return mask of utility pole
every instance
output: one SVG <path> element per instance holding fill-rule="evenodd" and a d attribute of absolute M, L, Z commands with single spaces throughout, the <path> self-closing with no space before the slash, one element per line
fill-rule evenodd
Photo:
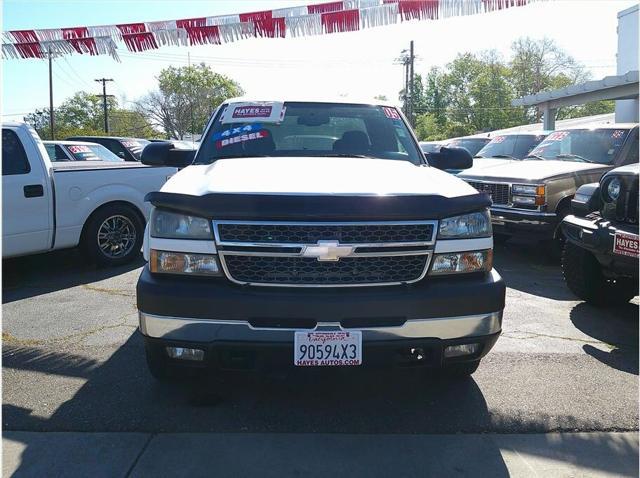
<path fill-rule="evenodd" d="M 402 98 L 403 100 L 403 112 L 413 127 L 414 121 L 414 113 L 413 109 L 414 93 L 414 64 L 415 60 L 414 49 L 414 42 L 411 40 L 409 50 L 405 49 L 401 51 L 401 56 L 395 60 L 395 64 L 402 64 L 404 68 L 404 86 Z"/>
<path fill-rule="evenodd" d="M 93 80 L 97 82 L 102 82 L 103 88 L 103 94 L 97 96 L 102 96 L 103 100 L 104 127 L 105 133 L 109 133 L 108 113 L 107 102 L 106 86 L 106 82 L 110 82 L 114 81 L 113 79 L 102 78 Z"/>
<path fill-rule="evenodd" d="M 409 90 L 409 96 L 410 100 L 409 105 L 409 113 L 408 117 L 411 125 L 414 126 L 414 70 L 414 62 L 415 58 L 414 53 L 414 44 L 413 39 L 410 43 L 409 67 L 410 71 L 409 75 L 410 81 L 408 86 Z"/>
<path fill-rule="evenodd" d="M 49 78 L 49 96 L 50 116 L 49 120 L 50 126 L 51 140 L 55 140 L 54 121 L 53 95 L 52 69 L 52 57 L 51 50 L 49 47 L 48 52 Z"/>

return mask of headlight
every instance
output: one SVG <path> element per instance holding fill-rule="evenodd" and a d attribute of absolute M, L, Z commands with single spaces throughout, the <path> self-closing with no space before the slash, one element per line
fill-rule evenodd
<path fill-rule="evenodd" d="M 212 235 L 210 223 L 207 219 L 167 211 L 158 209 L 152 211 L 150 222 L 150 233 L 152 237 L 172 239 L 212 239 Z"/>
<path fill-rule="evenodd" d="M 443 274 L 468 273 L 483 271 L 490 271 L 492 267 L 493 251 L 489 249 L 490 250 L 453 253 L 436 254 L 432 262 L 430 274 L 434 275 Z"/>
<path fill-rule="evenodd" d="M 442 219 L 440 222 L 438 237 L 442 239 L 477 238 L 478 237 L 490 237 L 492 233 L 489 210 L 473 213 Z"/>
<path fill-rule="evenodd" d="M 512 202 L 515 204 L 533 206 L 537 205 L 536 204 L 536 197 L 530 196 L 514 196 L 516 195 L 512 196 Z"/>
<path fill-rule="evenodd" d="M 513 184 L 511 188 L 512 198 L 512 202 L 514 206 L 524 206 L 531 207 L 546 205 L 546 189 L 545 185 Z"/>
<path fill-rule="evenodd" d="M 621 183 L 619 178 L 614 178 L 608 182 L 607 189 L 606 188 L 608 198 L 612 202 L 617 200 L 620 194 L 621 188 Z"/>
<path fill-rule="evenodd" d="M 152 250 L 150 254 L 150 259 L 149 266 L 152 273 L 182 274 L 197 275 L 216 276 L 221 275 L 220 268 L 218 263 L 217 256 L 206 254 L 197 254 Z"/>
<path fill-rule="evenodd" d="M 545 185 L 534 185 L 516 184 L 512 184 L 512 193 L 516 195 L 545 196 Z"/>

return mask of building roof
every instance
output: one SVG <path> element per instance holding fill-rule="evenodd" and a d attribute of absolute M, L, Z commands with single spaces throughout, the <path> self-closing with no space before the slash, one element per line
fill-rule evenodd
<path fill-rule="evenodd" d="M 576 104 L 581 104 L 590 101 L 609 99 L 623 99 L 638 98 L 639 71 L 635 70 L 622 75 L 616 75 L 608 76 L 600 80 L 596 80 L 559 89 L 537 93 L 537 94 L 526 96 L 512 101 L 512 106 L 535 106 L 548 103 L 550 108 L 554 108 Z"/>

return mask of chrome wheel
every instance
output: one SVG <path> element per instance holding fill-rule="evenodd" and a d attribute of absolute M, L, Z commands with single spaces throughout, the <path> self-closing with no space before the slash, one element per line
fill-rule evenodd
<path fill-rule="evenodd" d="M 113 215 L 104 220 L 98 229 L 97 236 L 98 247 L 102 254 L 108 258 L 113 259 L 120 258 L 129 254 L 135 245 L 137 237 L 136 229 L 132 221 L 127 217 L 123 215 Z"/>

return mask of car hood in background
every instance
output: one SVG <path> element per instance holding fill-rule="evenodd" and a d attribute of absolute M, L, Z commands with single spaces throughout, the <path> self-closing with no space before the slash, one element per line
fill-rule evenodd
<path fill-rule="evenodd" d="M 396 195 L 437 195 L 449 198 L 476 194 L 475 189 L 453 176 L 432 167 L 417 166 L 407 161 L 359 158 L 292 157 L 270 157 L 266 158 L 239 158 L 219 160 L 209 165 L 196 165 L 187 167 L 171 178 L 162 189 L 162 193 L 174 193 L 201 196 L 209 194 L 328 195 L 354 195 L 373 196 Z"/>
<path fill-rule="evenodd" d="M 539 181 L 558 176 L 590 171 L 606 171 L 612 167 L 607 165 L 571 161 L 549 160 L 507 160 L 504 164 L 491 166 L 484 168 L 473 168 L 464 172 L 459 175 L 462 179 L 503 180 L 532 181 Z"/>

